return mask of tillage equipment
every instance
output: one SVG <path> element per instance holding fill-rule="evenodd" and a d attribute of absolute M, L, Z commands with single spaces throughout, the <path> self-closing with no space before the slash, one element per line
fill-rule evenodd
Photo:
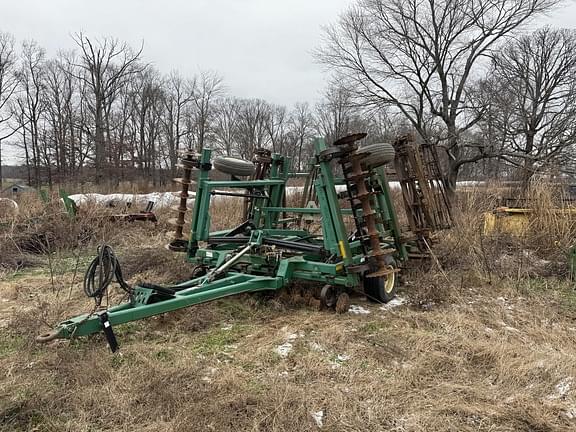
<path fill-rule="evenodd" d="M 341 312 L 348 310 L 350 293 L 357 290 L 376 302 L 386 302 L 394 297 L 397 283 L 396 274 L 411 256 L 422 258 L 426 255 L 430 231 L 447 227 L 451 219 L 442 180 L 437 177 L 437 161 L 434 153 L 413 141 L 410 136 L 400 138 L 393 144 L 360 144 L 365 141 L 366 133 L 345 136 L 328 147 L 324 139 L 314 139 L 315 154 L 306 177 L 299 206 L 291 207 L 285 203 L 299 200 L 289 193 L 296 188 L 287 187 L 291 165 L 289 158 L 259 148 L 252 162 L 226 157 L 212 158 L 211 149 L 203 149 L 200 155 L 188 150 L 182 156 L 183 177 L 175 180 L 182 185 L 178 217 L 170 221 L 176 226 L 175 237 L 168 247 L 173 250 L 185 252 L 190 270 L 190 280 L 173 285 L 141 283 L 131 288 L 123 279 L 118 261 L 109 247 L 103 246 L 87 272 L 84 287 L 87 295 L 95 298 L 96 306 L 92 312 L 63 321 L 52 331 L 38 337 L 39 341 L 82 336 L 103 331 L 113 351 L 118 347 L 113 329 L 117 325 L 236 294 L 272 290 L 296 286 L 300 293 L 312 305 Z M 220 231 L 211 231 L 211 204 L 221 197 L 242 197 L 244 221 L 237 226 Z M 384 165 L 394 161 L 410 231 L 401 231 Z M 128 301 L 106 309 L 100 306 L 107 289 L 114 278 L 127 293 Z M 188 205 L 193 187 L 195 191 L 192 209 Z M 225 178 L 217 180 L 213 174 L 216 169 Z M 187 238 L 183 227 L 189 223 L 190 229 Z"/>

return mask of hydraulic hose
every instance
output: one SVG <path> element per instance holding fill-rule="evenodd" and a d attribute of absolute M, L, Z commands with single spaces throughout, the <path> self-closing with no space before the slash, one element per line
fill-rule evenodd
<path fill-rule="evenodd" d="M 97 299 L 102 299 L 109 285 L 115 279 L 123 290 L 130 294 L 132 293 L 132 287 L 126 283 L 123 277 L 120 265 L 116 256 L 112 248 L 109 245 L 103 244 L 97 247 L 97 256 L 93 259 L 85 273 L 83 287 L 85 294 L 89 297 Z"/>

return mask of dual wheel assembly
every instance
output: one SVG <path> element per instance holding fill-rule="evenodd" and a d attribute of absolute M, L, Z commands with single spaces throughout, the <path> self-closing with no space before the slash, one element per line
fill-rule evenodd
<path fill-rule="evenodd" d="M 364 289 L 364 293 L 367 299 L 375 303 L 387 303 L 395 297 L 398 283 L 394 269 L 395 267 L 393 263 L 389 263 L 389 267 L 391 271 L 388 275 L 377 277 L 364 277 L 363 283 Z M 320 307 L 323 309 L 332 309 L 339 313 L 346 313 L 350 307 L 350 296 L 343 288 L 328 284 L 323 286 L 320 292 Z"/>
<path fill-rule="evenodd" d="M 338 313 L 344 313 L 348 311 L 350 307 L 350 299 L 349 294 L 342 289 L 328 284 L 324 285 L 320 293 L 320 304 L 322 309 L 334 309 Z"/>
<path fill-rule="evenodd" d="M 365 277 L 363 280 L 363 290 L 368 300 L 377 303 L 386 303 L 390 301 L 396 296 L 397 284 L 396 272 L 393 271 L 387 275 L 379 277 Z M 320 307 L 323 309 L 332 309 L 339 313 L 344 313 L 348 311 L 350 307 L 350 295 L 342 288 L 327 284 L 322 287 L 320 294 Z M 392 271 L 394 268 L 393 264 L 389 264 Z"/>

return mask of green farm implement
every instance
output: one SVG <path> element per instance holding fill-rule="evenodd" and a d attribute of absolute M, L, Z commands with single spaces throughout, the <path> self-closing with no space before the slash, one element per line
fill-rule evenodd
<path fill-rule="evenodd" d="M 94 312 L 63 321 L 50 332 L 37 337 L 39 341 L 87 335 L 103 331 L 113 351 L 118 347 L 112 328 L 117 325 L 225 297 L 242 293 L 276 290 L 298 283 L 311 304 L 340 312 L 347 311 L 351 291 L 362 291 L 369 299 L 385 303 L 394 297 L 397 283 L 396 274 L 409 257 L 425 255 L 422 244 L 433 229 L 446 227 L 450 220 L 448 207 L 442 205 L 444 198 L 443 182 L 426 168 L 433 165 L 411 140 L 401 139 L 394 144 L 374 144 L 358 146 L 367 134 L 356 134 L 342 138 L 329 147 L 322 138 L 314 140 L 315 156 L 310 165 L 299 206 L 290 208 L 287 184 L 290 175 L 291 159 L 263 150 L 258 151 L 253 162 L 221 157 L 212 159 L 211 149 L 204 149 L 199 155 L 187 151 L 182 158 L 183 177 L 177 180 L 182 186 L 177 218 L 171 221 L 176 227 L 175 238 L 169 248 L 185 252 L 191 268 L 191 279 L 175 285 L 157 285 L 144 283 L 131 287 L 123 281 L 117 259 L 109 248 L 101 248 L 85 279 L 85 292 L 96 300 Z M 244 202 L 244 222 L 234 228 L 211 232 L 211 205 L 217 196 L 241 197 Z M 383 165 L 395 161 L 411 231 L 402 232 L 391 197 L 390 185 Z M 100 302 L 114 276 L 128 295 L 128 302 L 106 309 L 100 308 Z M 195 194 L 188 237 L 184 232 L 190 186 L 195 183 Z M 213 169 L 230 175 L 223 180 L 214 180 Z M 406 149 L 413 144 L 418 158 Z M 322 231 L 311 229 L 313 220 Z"/>

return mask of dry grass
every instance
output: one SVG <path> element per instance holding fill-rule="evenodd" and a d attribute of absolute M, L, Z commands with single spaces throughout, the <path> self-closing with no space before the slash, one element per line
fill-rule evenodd
<path fill-rule="evenodd" d="M 138 224 L 98 231 L 95 238 L 81 247 L 61 248 L 49 271 L 46 266 L 7 274 L 0 283 L 0 326 L 0 371 L 0 430 L 13 431 L 193 431 L 299 431 L 320 429 L 311 414 L 322 411 L 323 431 L 570 431 L 576 429 L 576 295 L 571 284 L 560 277 L 527 272 L 513 264 L 497 267 L 503 256 L 523 256 L 531 239 L 483 238 L 479 211 L 490 208 L 492 197 L 478 193 L 461 200 L 457 227 L 440 235 L 434 248 L 438 262 L 428 271 L 407 272 L 401 294 L 408 304 L 383 310 L 356 297 L 352 301 L 371 311 L 365 315 L 337 315 L 296 306 L 262 295 L 236 297 L 117 327 L 122 354 L 110 355 L 101 335 L 39 346 L 31 340 L 40 327 L 91 307 L 80 293 L 77 268 L 84 265 L 95 241 L 106 240 L 116 248 L 130 283 L 143 278 L 160 282 L 187 276 L 188 267 L 181 256 L 168 254 L 162 247 L 167 237 L 165 225 Z M 240 205 L 217 203 L 213 224 L 217 229 L 239 222 Z M 539 258 L 558 239 L 539 240 L 533 254 Z M 292 350 L 283 358 L 276 348 L 289 342 Z"/>

